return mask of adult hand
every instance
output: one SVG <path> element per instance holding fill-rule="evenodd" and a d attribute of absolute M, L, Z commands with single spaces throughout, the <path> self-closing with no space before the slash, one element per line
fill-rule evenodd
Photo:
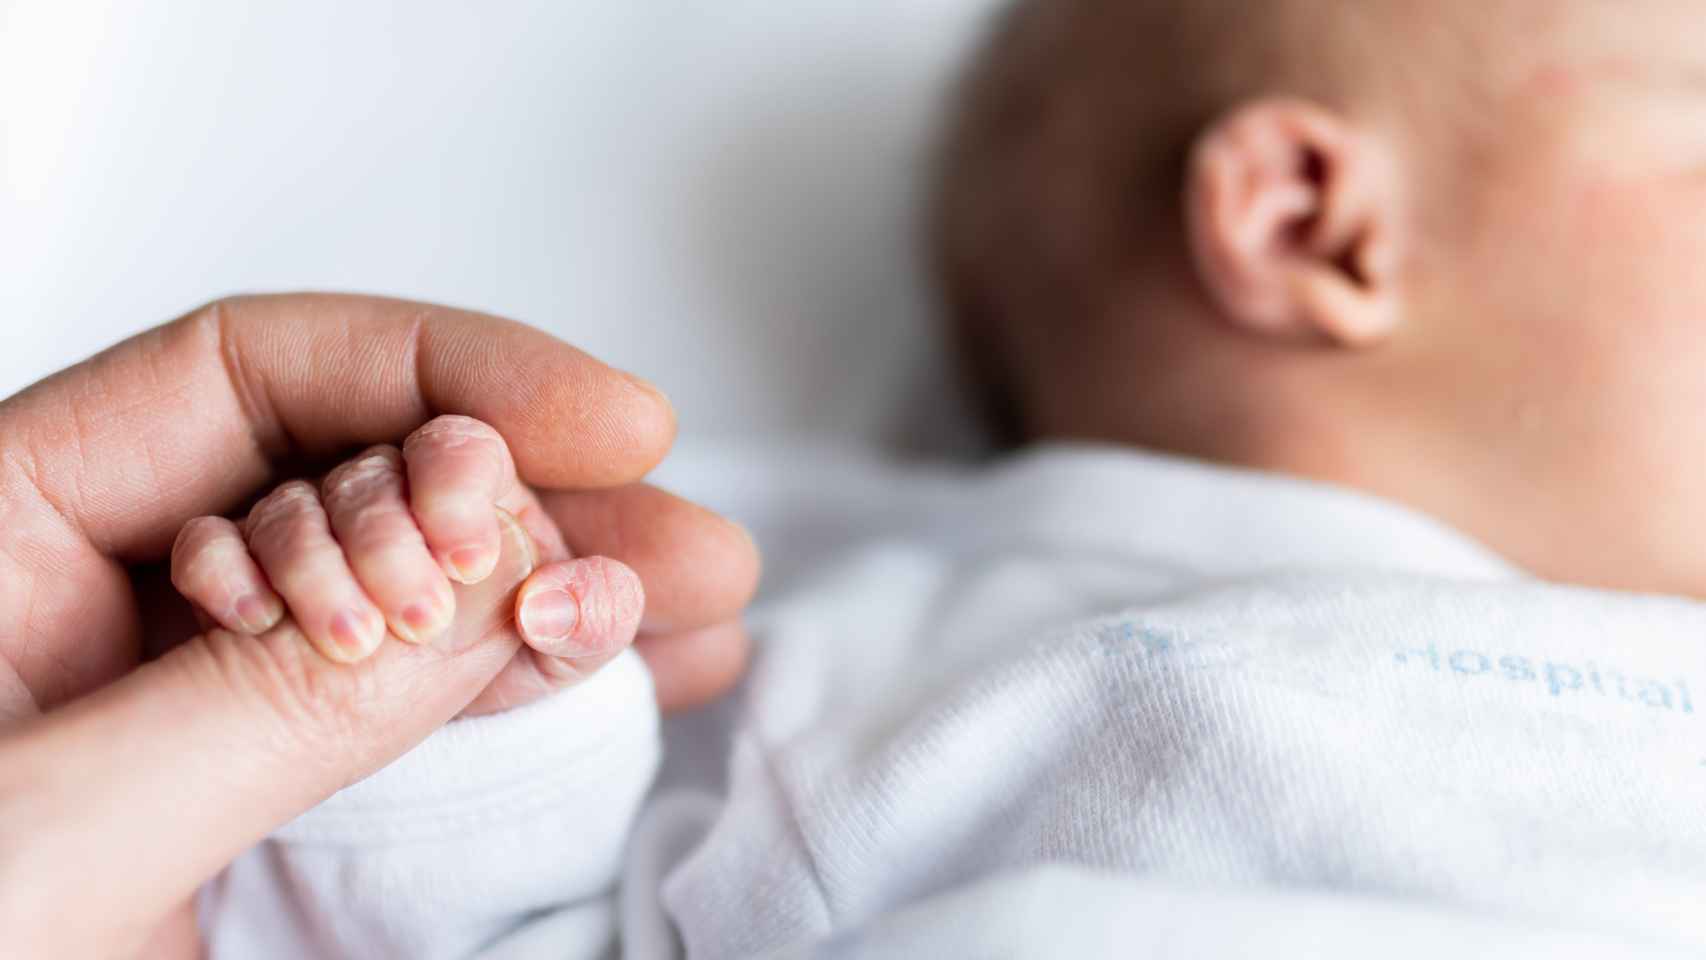
<path fill-rule="evenodd" d="M 538 489 L 576 554 L 611 556 L 633 567 L 646 587 L 648 608 L 637 647 L 651 665 L 664 706 L 687 706 L 718 694 L 738 677 L 747 642 L 737 619 L 757 580 L 757 555 L 742 532 L 707 512 L 637 482 L 664 454 L 673 438 L 673 413 L 656 390 L 536 331 L 490 317 L 394 301 L 338 296 L 288 296 L 227 300 L 139 337 L 0 403 L 0 726 L 0 930 L 14 955 L 113 956 L 138 947 L 204 882 L 275 827 L 400 755 L 462 709 L 517 652 L 514 633 L 495 629 L 481 642 L 453 653 L 392 642 L 357 667 L 331 665 L 296 637 L 201 635 L 167 586 L 163 561 L 180 526 L 192 516 L 232 511 L 264 487 L 356 447 L 398 441 L 437 414 L 458 413 L 489 422 L 510 441 L 521 479 Z M 493 610 L 528 568 L 513 550 L 474 607 Z M 171 651 L 136 669 L 145 652 Z"/>

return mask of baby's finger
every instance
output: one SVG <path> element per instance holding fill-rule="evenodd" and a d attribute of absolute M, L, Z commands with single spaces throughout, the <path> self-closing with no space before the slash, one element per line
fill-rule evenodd
<path fill-rule="evenodd" d="M 517 624 L 523 640 L 547 662 L 541 665 L 553 670 L 561 664 L 588 673 L 592 660 L 600 664 L 632 643 L 645 607 L 645 593 L 637 574 L 623 563 L 599 556 L 551 564 L 534 572 L 517 593 Z"/>
<path fill-rule="evenodd" d="M 541 494 L 543 508 L 561 530 L 575 556 L 611 556 L 635 570 L 646 585 L 647 603 L 644 625 L 647 634 L 687 632 L 737 619 L 755 592 L 762 567 L 757 549 L 743 528 L 695 504 L 648 485 L 635 485 L 611 490 Z"/>
<path fill-rule="evenodd" d="M 433 558 L 412 514 L 405 492 L 403 457 L 395 447 L 375 447 L 333 470 L 322 483 L 321 493 L 333 532 L 357 581 L 383 614 L 393 634 L 410 643 L 424 643 L 439 637 L 449 625 L 455 612 L 455 599 L 450 583 Z"/>
<path fill-rule="evenodd" d="M 237 634 L 258 635 L 272 629 L 285 614 L 284 604 L 267 582 L 236 525 L 226 518 L 208 516 L 193 519 L 183 527 L 174 545 L 171 558 L 171 577 L 174 587 L 204 615 L 227 630 Z"/>
<path fill-rule="evenodd" d="M 637 575 L 622 564 L 602 557 L 553 563 L 536 571 L 516 593 L 513 618 L 526 646 L 465 710 L 465 715 L 483 715 L 531 703 L 584 680 L 599 671 L 633 642 L 645 600 Z"/>
<path fill-rule="evenodd" d="M 380 645 L 387 631 L 384 618 L 360 587 L 345 558 L 344 551 L 333 536 L 317 490 L 307 482 L 293 481 L 278 488 L 254 507 L 245 526 L 250 550 L 277 592 L 285 599 L 299 628 L 322 654 L 333 661 L 351 663 L 364 659 Z"/>
<path fill-rule="evenodd" d="M 502 505 L 499 499 L 517 484 L 514 465 L 505 440 L 490 426 L 465 416 L 441 416 L 421 427 L 405 441 L 403 449 L 413 513 L 426 542 L 444 571 L 453 579 L 464 584 L 478 583 L 490 574 L 498 558 L 500 539 L 493 507 Z"/>

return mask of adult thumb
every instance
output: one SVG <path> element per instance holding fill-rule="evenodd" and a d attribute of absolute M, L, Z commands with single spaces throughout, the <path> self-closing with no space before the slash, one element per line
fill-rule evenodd
<path fill-rule="evenodd" d="M 0 929 L 18 956 L 115 956 L 145 940 L 158 922 L 245 850 L 290 819 L 405 753 L 462 710 L 515 654 L 521 643 L 512 626 L 514 592 L 535 566 L 535 552 L 524 530 L 505 515 L 505 546 L 496 572 L 482 584 L 459 590 L 457 624 L 446 636 L 460 638 L 455 650 L 389 642 L 358 666 L 324 660 L 289 621 L 262 637 L 241 637 L 214 630 L 84 699 L 8 729 L 0 741 Z"/>

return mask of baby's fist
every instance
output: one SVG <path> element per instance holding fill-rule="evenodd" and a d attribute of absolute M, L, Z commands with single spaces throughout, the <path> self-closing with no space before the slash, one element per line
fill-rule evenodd
<path fill-rule="evenodd" d="M 173 551 L 173 584 L 208 617 L 232 633 L 258 635 L 274 628 L 287 614 L 322 655 L 347 664 L 367 658 L 389 634 L 405 642 L 457 647 L 474 639 L 454 635 L 458 585 L 482 583 L 497 565 L 501 548 L 500 511 L 512 515 L 531 540 L 538 559 L 546 562 L 516 592 L 517 621 L 526 647 L 470 708 L 476 712 L 515 706 L 577 681 L 619 653 L 633 639 L 645 601 L 636 575 L 624 565 L 601 557 L 571 560 L 561 535 L 517 476 L 507 444 L 490 426 L 465 417 L 440 417 L 419 429 L 400 446 L 376 446 L 336 468 L 317 486 L 303 481 L 286 483 L 261 500 L 241 523 L 211 516 L 186 524 Z"/>

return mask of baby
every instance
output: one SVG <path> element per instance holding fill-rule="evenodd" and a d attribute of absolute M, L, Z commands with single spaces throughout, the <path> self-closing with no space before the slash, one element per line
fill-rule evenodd
<path fill-rule="evenodd" d="M 1706 289 L 1706 63 L 1706 12 L 1685 0 L 1358 0 L 1023 0 L 1003 15 L 965 81 L 943 153 L 932 237 L 958 339 L 994 420 L 1029 452 L 975 473 L 780 458 L 730 471 L 718 506 L 755 522 L 762 543 L 802 529 L 833 549 L 795 554 L 790 585 L 753 616 L 761 650 L 737 703 L 674 731 L 659 783 L 643 801 L 657 753 L 643 670 L 620 659 L 582 686 L 506 713 L 457 722 L 393 768 L 339 796 L 236 865 L 202 905 L 211 947 L 240 956 L 599 956 L 618 942 L 630 956 L 1331 956 L 1675 956 L 1706 947 L 1706 759 L 1697 704 L 1706 686 L 1706 608 L 1675 596 L 1706 596 L 1706 518 L 1692 489 L 1691 451 L 1706 450 L 1706 341 L 1693 323 Z M 266 580 L 331 655 L 442 623 L 409 613 L 423 595 L 338 531 L 370 510 L 400 519 L 432 491 L 385 454 L 386 494 L 311 522 L 326 581 L 294 580 L 309 555 L 268 548 L 266 519 L 184 540 L 181 583 L 216 620 L 261 626 L 281 613 Z M 462 564 L 418 505 L 397 528 L 418 585 Z M 763 512 L 801 488 L 815 497 L 809 522 Z"/>
<path fill-rule="evenodd" d="M 1412 506 L 1471 535 L 1537 576 L 1595 586 L 1706 596 L 1706 522 L 1692 457 L 1706 448 L 1706 342 L 1700 326 L 1706 291 L 1706 100 L 1702 7 L 1680 0 L 1624 4 L 1511 0 L 1429 2 L 1052 0 L 1015 8 L 971 75 L 941 167 L 933 244 L 953 319 L 987 404 L 1012 440 L 1078 439 L 1127 444 L 1355 487 Z"/>

